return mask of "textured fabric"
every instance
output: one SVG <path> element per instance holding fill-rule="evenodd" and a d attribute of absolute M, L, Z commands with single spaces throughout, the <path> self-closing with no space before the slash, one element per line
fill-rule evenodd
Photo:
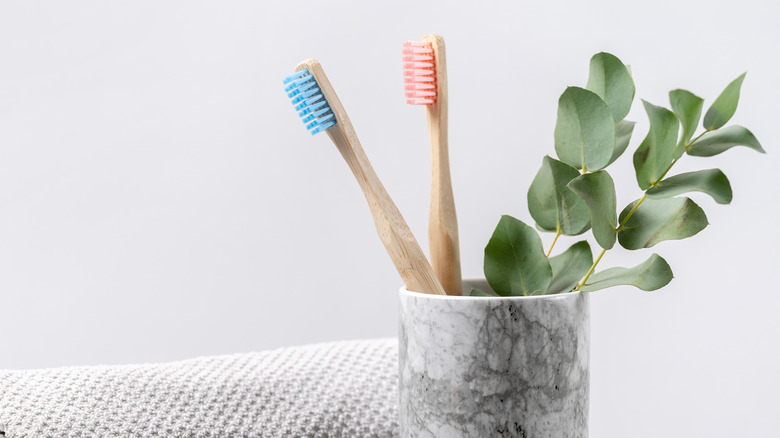
<path fill-rule="evenodd" d="M 0 430 L 8 438 L 47 437 L 301 437 L 333 438 L 370 437 L 382 438 L 398 436 L 398 390 L 397 341 L 392 339 L 340 342 L 288 348 L 265 352 L 199 358 L 171 363 L 116 366 L 72 367 L 40 370 L 0 371 Z"/>

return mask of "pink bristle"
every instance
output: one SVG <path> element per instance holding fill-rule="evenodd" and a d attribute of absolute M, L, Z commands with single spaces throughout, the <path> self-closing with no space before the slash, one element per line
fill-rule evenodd
<path fill-rule="evenodd" d="M 405 89 L 408 104 L 419 105 L 430 105 L 436 102 L 437 91 L 433 45 L 429 42 L 405 41 L 403 45 L 403 65 Z"/>

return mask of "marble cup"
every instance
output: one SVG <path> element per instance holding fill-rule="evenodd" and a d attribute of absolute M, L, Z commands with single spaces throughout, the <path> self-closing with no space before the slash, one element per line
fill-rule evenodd
<path fill-rule="evenodd" d="M 400 438 L 520 437 L 525 438 L 584 438 L 588 436 L 589 372 L 589 304 L 587 294 L 575 293 L 529 297 L 488 297 L 442 296 L 419 293 L 400 288 L 399 350 L 400 372 Z M 464 294 L 474 287 L 484 290 L 490 289 L 485 280 L 465 280 Z"/>

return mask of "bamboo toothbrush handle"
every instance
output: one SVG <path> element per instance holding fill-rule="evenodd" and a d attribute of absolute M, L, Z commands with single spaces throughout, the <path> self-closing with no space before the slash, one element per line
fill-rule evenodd
<path fill-rule="evenodd" d="M 407 288 L 412 291 L 435 294 L 445 294 L 429 263 L 400 212 L 392 200 L 373 169 L 355 133 L 348 116 L 319 63 L 314 60 L 306 60 L 299 64 L 296 70 L 307 68 L 314 76 L 324 96 L 336 117 L 337 121 L 336 125 L 326 131 L 339 150 L 358 182 L 368 202 L 378 234 L 405 284 Z"/>
<path fill-rule="evenodd" d="M 413 291 L 437 294 L 445 294 L 444 290 L 438 280 L 432 268 L 404 219 L 374 172 L 359 143 L 342 134 L 336 128 L 327 131 L 352 171 L 359 183 L 369 205 L 377 231 L 386 249 L 408 289 Z"/>
<path fill-rule="evenodd" d="M 432 159 L 432 180 L 429 219 L 429 242 L 431 261 L 434 271 L 448 295 L 462 295 L 462 283 L 457 219 L 449 166 L 448 141 L 448 100 L 445 47 L 443 38 L 438 35 L 426 35 L 421 40 L 425 42 L 431 42 L 434 54 L 437 89 L 437 95 L 435 103 L 426 106 L 426 111 Z"/>

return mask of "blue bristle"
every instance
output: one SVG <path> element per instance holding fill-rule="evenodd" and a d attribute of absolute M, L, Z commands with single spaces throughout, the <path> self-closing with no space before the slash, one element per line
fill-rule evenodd
<path fill-rule="evenodd" d="M 335 116 L 323 95 L 313 75 L 306 69 L 293 73 L 282 81 L 286 85 L 284 89 L 303 122 L 312 135 L 328 129 L 336 124 Z"/>

